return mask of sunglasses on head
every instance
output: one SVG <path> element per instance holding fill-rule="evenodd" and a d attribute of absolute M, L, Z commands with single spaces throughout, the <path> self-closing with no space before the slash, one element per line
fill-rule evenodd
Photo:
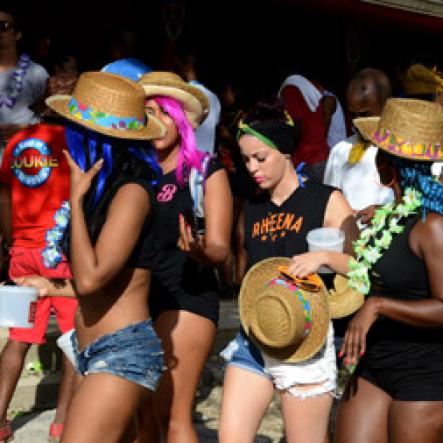
<path fill-rule="evenodd" d="M 12 28 L 13 28 L 14 24 L 10 21 L 6 20 L 0 20 L 0 31 L 7 31 Z"/>

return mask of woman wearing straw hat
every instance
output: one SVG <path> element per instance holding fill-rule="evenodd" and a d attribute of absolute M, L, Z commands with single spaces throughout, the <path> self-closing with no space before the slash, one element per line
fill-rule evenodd
<path fill-rule="evenodd" d="M 157 186 L 156 211 L 158 215 L 157 260 L 153 270 L 150 301 L 150 308 L 165 351 L 165 359 L 168 369 L 163 377 L 155 396 L 153 405 L 146 405 L 142 410 L 145 433 L 139 437 L 145 441 L 159 441 L 153 430 L 153 406 L 160 420 L 160 427 L 165 441 L 198 441 L 192 422 L 192 409 L 198 381 L 214 340 L 218 319 L 219 300 L 217 283 L 212 268 L 224 261 L 229 251 L 232 216 L 232 200 L 226 173 L 219 163 L 197 150 L 194 130 L 208 114 L 208 102 L 201 90 L 183 81 L 178 75 L 168 72 L 151 72 L 142 76 L 140 82 L 146 94 L 146 112 L 159 118 L 167 128 L 165 136 L 152 141 L 164 175 Z"/>
<path fill-rule="evenodd" d="M 364 356 L 356 370 L 357 388 L 341 406 L 338 418 L 338 442 L 438 442 L 443 441 L 443 342 L 441 329 L 443 325 L 443 284 L 441 271 L 443 260 L 443 185 L 431 176 L 431 162 L 443 160 L 443 112 L 439 105 L 419 100 L 391 99 L 387 103 L 379 119 L 356 119 L 355 125 L 366 139 L 370 140 L 380 148 L 377 163 L 386 184 L 395 191 L 397 206 L 387 208 L 376 217 L 371 237 L 376 238 L 382 235 L 387 242 L 391 233 L 393 239 L 377 249 L 378 255 L 372 260 L 367 260 L 360 254 L 355 272 L 368 271 L 372 285 L 369 298 L 349 326 L 343 350 L 349 360 L 354 363 L 360 354 Z M 367 250 L 373 243 L 368 239 L 358 243 Z M 402 229 L 395 229 L 393 219 L 399 225 Z M 371 405 L 370 411 L 366 406 L 369 401 Z"/>
<path fill-rule="evenodd" d="M 275 386 L 281 394 L 283 416 L 287 441 L 323 442 L 326 435 L 329 413 L 336 384 L 336 367 L 332 326 L 329 317 L 326 299 L 315 296 L 313 300 L 319 300 L 320 318 L 314 320 L 315 329 L 310 327 L 311 321 L 305 321 L 301 337 L 296 333 L 292 341 L 271 340 L 266 346 L 264 330 L 283 330 L 272 308 L 261 309 L 260 321 L 251 319 L 249 310 L 240 306 L 243 329 L 222 353 L 228 363 L 225 375 L 219 434 L 220 442 L 243 441 L 253 441 L 261 420 L 272 398 Z M 291 156 L 297 145 L 299 128 L 284 111 L 283 101 L 273 99 L 260 102 L 239 125 L 238 141 L 247 169 L 262 191 L 245 204 L 242 221 L 244 236 L 244 251 L 250 271 L 242 286 L 241 294 L 251 293 L 254 297 L 245 304 L 253 306 L 263 299 L 260 293 L 265 281 L 255 272 L 264 259 L 280 256 L 289 257 L 308 251 L 306 235 L 310 230 L 320 227 L 338 227 L 346 231 L 355 225 L 351 209 L 339 191 L 303 176 L 292 167 Z M 245 290 L 246 281 L 258 284 L 253 291 Z M 283 352 L 274 352 L 272 348 L 284 346 Z M 259 327 L 261 319 L 267 326 Z M 257 313 L 259 308 L 255 306 L 253 310 Z M 293 262 L 286 259 L 288 266 Z M 303 340 L 303 346 L 297 347 Z"/>
<path fill-rule="evenodd" d="M 348 271 L 351 286 L 370 296 L 349 324 L 341 354 L 345 356 L 345 363 L 354 364 L 361 358 L 338 412 L 337 442 L 414 442 L 427 443 L 443 441 L 443 340 L 442 336 L 443 316 L 443 283 L 441 270 L 443 261 L 443 184 L 431 174 L 431 163 L 443 159 L 443 111 L 439 105 L 425 101 L 408 99 L 388 99 L 380 117 L 355 119 L 354 123 L 364 138 L 378 145 L 377 164 L 382 182 L 393 189 L 397 202 L 378 209 L 370 227 L 364 230 L 355 245 L 356 258 L 347 263 L 344 268 L 332 255 L 322 259 L 338 270 Z M 310 271 L 308 264 L 312 257 L 300 257 L 293 272 L 300 275 Z"/>
<path fill-rule="evenodd" d="M 137 83 L 109 73 L 89 72 L 81 75 L 72 96 L 53 96 L 47 99 L 47 106 L 66 119 L 65 130 L 69 153 L 65 152 L 71 171 L 71 187 L 70 202 L 63 205 L 64 212 L 71 212 L 70 220 L 69 249 L 75 288 L 80 307 L 76 319 L 76 330 L 72 338 L 76 359 L 77 369 L 84 377 L 72 401 L 62 437 L 62 442 L 118 442 L 124 436 L 140 403 L 157 386 L 163 367 L 161 344 L 153 329 L 147 306 L 152 258 L 151 183 L 160 172 L 145 141 L 161 136 L 166 128 L 154 117 L 146 118 L 144 111 L 144 92 Z"/>

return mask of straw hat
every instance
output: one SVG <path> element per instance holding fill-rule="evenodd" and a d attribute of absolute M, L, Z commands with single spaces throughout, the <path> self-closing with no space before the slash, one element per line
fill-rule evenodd
<path fill-rule="evenodd" d="M 240 320 L 247 335 L 267 354 L 282 361 L 291 362 L 298 362 L 306 360 L 314 356 L 324 344 L 326 339 L 329 325 L 329 310 L 327 298 L 327 292 L 324 285 L 319 292 L 310 292 L 303 290 L 292 284 L 287 284 L 285 280 L 281 279 L 278 266 L 288 266 L 290 259 L 277 257 L 263 260 L 251 267 L 244 279 L 240 290 L 239 299 Z"/>
<path fill-rule="evenodd" d="M 243 280 L 239 295 L 239 307 L 241 324 L 246 333 L 257 345 L 260 349 L 270 356 L 286 362 L 300 362 L 312 358 L 322 347 L 326 341 L 330 318 L 340 318 L 348 316 L 360 308 L 364 301 L 364 295 L 348 287 L 348 278 L 337 275 L 334 281 L 335 287 L 329 294 L 320 278 L 314 275 L 322 283 L 319 291 L 308 291 L 285 279 L 281 274 L 280 267 L 289 265 L 291 259 L 282 257 L 275 257 L 263 260 L 251 267 Z"/>
<path fill-rule="evenodd" d="M 209 102 L 205 94 L 198 88 L 186 82 L 178 75 L 172 72 L 160 71 L 153 71 L 142 76 L 139 81 L 145 92 L 147 98 L 154 96 L 162 96 L 171 97 L 177 100 L 181 103 L 186 114 L 193 127 L 196 128 L 205 119 L 209 112 Z"/>
<path fill-rule="evenodd" d="M 71 121 L 97 132 L 110 136 L 123 139 L 148 140 L 162 137 L 167 129 L 157 118 L 151 116 L 147 117 L 144 108 L 144 93 L 139 84 L 115 74 L 100 72 L 87 72 L 80 75 L 72 95 L 54 95 L 46 99 L 46 104 L 57 113 Z"/>
<path fill-rule="evenodd" d="M 408 95 L 434 94 L 443 92 L 443 79 L 437 70 L 432 70 L 421 64 L 412 64 L 407 70 L 405 74 L 399 76 L 402 85 L 405 93 Z"/>
<path fill-rule="evenodd" d="M 422 100 L 410 99 L 392 98 L 387 100 L 380 117 L 358 118 L 352 121 L 362 136 L 390 154 L 417 161 L 437 161 L 443 159 L 443 108 L 438 104 Z"/>
<path fill-rule="evenodd" d="M 362 306 L 364 302 L 364 295 L 349 286 L 348 283 L 349 279 L 339 274 L 337 274 L 334 279 L 334 288 L 329 290 L 328 302 L 329 302 L 330 317 L 333 319 L 337 319 L 346 317 L 352 314 Z"/>

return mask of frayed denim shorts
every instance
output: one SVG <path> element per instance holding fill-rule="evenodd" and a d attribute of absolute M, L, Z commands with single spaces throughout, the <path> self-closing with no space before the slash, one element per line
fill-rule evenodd
<path fill-rule="evenodd" d="M 334 344 L 334 330 L 330 321 L 327 339 L 324 346 L 311 358 L 305 361 L 296 363 L 288 363 L 277 360 L 260 351 L 258 347 L 247 337 L 242 328 L 237 335 L 220 354 L 226 360 L 226 365 L 236 366 L 264 377 L 272 381 L 276 389 L 286 392 L 302 399 L 328 393 L 335 396 L 337 371 Z M 308 390 L 303 390 L 307 385 L 311 385 Z"/>
<path fill-rule="evenodd" d="M 242 327 L 237 335 L 220 354 L 226 360 L 226 366 L 233 365 L 265 377 L 271 380 L 272 378 L 265 368 L 264 360 L 261 352 L 255 345 L 246 335 Z"/>
<path fill-rule="evenodd" d="M 86 375 L 94 373 L 106 373 L 115 375 L 140 385 L 152 391 L 156 390 L 161 376 L 165 368 L 161 343 L 152 326 L 152 319 L 130 325 L 113 333 L 102 336 L 79 352 L 76 331 L 72 334 L 71 339 L 75 354 L 76 368 L 81 375 Z"/>

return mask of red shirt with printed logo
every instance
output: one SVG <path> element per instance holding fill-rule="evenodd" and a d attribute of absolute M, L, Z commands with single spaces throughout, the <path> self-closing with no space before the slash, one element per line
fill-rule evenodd
<path fill-rule="evenodd" d="M 62 150 L 67 149 L 64 128 L 60 126 L 38 124 L 29 127 L 15 134 L 10 140 L 4 152 L 0 173 L 0 181 L 9 185 L 11 192 L 13 246 L 32 248 L 44 247 L 46 243 L 45 236 L 47 230 L 55 226 L 54 214 L 60 208 L 63 201 L 69 200 L 69 168 Z"/>

